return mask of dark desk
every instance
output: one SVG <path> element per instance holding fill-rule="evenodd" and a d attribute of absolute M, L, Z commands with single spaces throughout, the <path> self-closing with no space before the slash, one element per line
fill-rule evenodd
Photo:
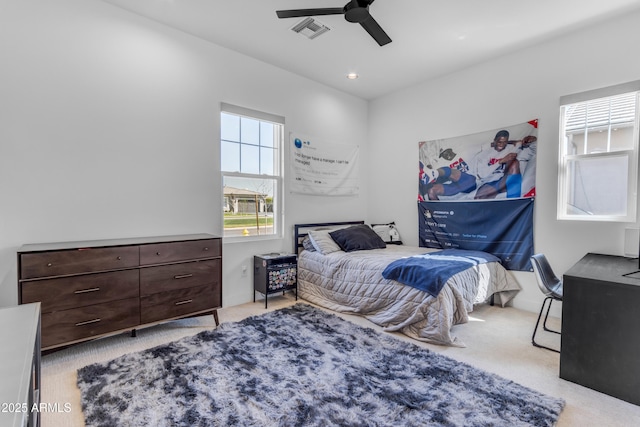
<path fill-rule="evenodd" d="M 623 276 L 638 270 L 638 259 L 589 253 L 563 275 L 562 334 L 560 364 L 560 377 L 640 406 L 640 280 L 639 275 Z"/>

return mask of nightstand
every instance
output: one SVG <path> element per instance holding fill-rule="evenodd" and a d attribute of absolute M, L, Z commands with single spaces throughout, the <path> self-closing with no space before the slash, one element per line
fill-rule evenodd
<path fill-rule="evenodd" d="M 268 305 L 268 295 L 279 292 L 284 293 L 291 290 L 295 291 L 297 301 L 297 256 L 293 254 L 270 253 L 254 256 L 254 303 L 256 300 L 256 292 L 263 294 L 265 298 L 265 309 Z"/>

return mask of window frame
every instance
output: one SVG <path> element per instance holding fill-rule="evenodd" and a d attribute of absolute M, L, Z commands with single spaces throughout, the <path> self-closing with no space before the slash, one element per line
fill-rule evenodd
<path fill-rule="evenodd" d="M 557 218 L 559 220 L 583 221 L 618 222 L 635 222 L 637 218 L 638 167 L 640 143 L 640 80 L 633 82 L 566 96 L 560 97 L 560 111 L 559 134 Z M 629 93 L 635 93 L 636 110 L 633 122 L 633 148 L 594 153 L 581 153 L 575 154 L 567 153 L 567 147 L 565 141 L 567 132 L 565 127 L 566 121 L 565 112 L 567 106 L 605 99 Z M 573 176 L 569 172 L 570 165 L 583 160 L 614 158 L 624 156 L 627 160 L 627 178 L 626 213 L 618 215 L 608 214 L 580 214 L 567 212 L 568 202 L 572 196 L 571 185 Z M 611 125 L 610 120 L 607 125 Z"/>
<path fill-rule="evenodd" d="M 285 118 L 280 116 L 225 103 L 221 103 L 218 117 L 220 125 L 220 142 L 221 202 L 220 210 L 221 216 L 221 226 L 223 239 L 227 242 L 240 242 L 282 239 L 284 231 L 284 193 L 283 189 L 284 175 L 284 134 Z M 222 165 L 222 114 L 228 114 L 264 122 L 268 122 L 277 126 L 277 135 L 274 135 L 273 147 L 275 151 L 274 158 L 274 169 L 273 174 L 245 173 L 238 171 L 224 171 Z M 262 179 L 274 181 L 273 198 L 273 233 L 264 235 L 230 236 L 225 236 L 224 217 L 227 202 L 224 191 L 226 177 L 233 178 Z"/>

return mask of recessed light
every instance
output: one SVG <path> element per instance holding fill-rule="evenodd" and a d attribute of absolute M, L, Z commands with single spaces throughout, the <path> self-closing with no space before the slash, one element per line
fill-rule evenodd
<path fill-rule="evenodd" d="M 356 73 L 350 73 L 345 76 L 349 79 L 354 80 L 358 78 L 360 76 Z"/>

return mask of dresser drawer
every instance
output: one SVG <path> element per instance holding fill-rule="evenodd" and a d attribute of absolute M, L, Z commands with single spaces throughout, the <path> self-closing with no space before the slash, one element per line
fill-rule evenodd
<path fill-rule="evenodd" d="M 42 347 L 44 348 L 74 341 L 88 338 L 123 329 L 133 328 L 140 324 L 140 310 L 138 297 L 73 309 L 42 314 Z"/>
<path fill-rule="evenodd" d="M 164 319 L 183 316 L 196 312 L 212 309 L 220 308 L 221 304 L 220 293 L 214 290 L 218 288 L 211 285 L 204 285 L 191 288 L 168 291 L 147 296 L 140 298 L 141 312 L 141 319 L 142 323 L 146 323 L 158 321 Z"/>
<path fill-rule="evenodd" d="M 20 255 L 21 280 L 39 277 L 45 277 L 111 270 L 137 266 L 139 262 L 139 246 L 128 246 L 126 247 L 94 248 L 86 248 L 46 252 L 24 253 Z"/>
<path fill-rule="evenodd" d="M 150 244 L 140 246 L 140 265 L 148 265 L 204 258 L 220 257 L 222 252 L 221 245 L 221 239 L 205 239 L 203 240 L 198 240 Z"/>
<path fill-rule="evenodd" d="M 41 309 L 43 313 L 97 304 L 119 299 L 139 297 L 139 270 L 126 270 L 114 272 L 90 274 L 78 276 L 22 282 L 22 304 L 41 301 Z"/>
<path fill-rule="evenodd" d="M 221 262 L 218 258 L 214 260 L 198 261 L 173 264 L 162 266 L 143 268 L 140 271 L 140 295 L 144 296 L 156 293 L 170 290 L 183 289 L 206 284 L 210 284 L 219 282 L 220 275 L 218 274 L 221 268 Z"/>

